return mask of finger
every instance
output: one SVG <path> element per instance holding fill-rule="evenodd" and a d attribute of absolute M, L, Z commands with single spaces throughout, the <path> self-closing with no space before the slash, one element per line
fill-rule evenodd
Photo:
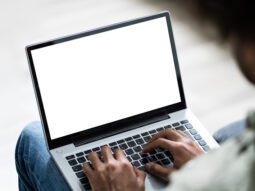
<path fill-rule="evenodd" d="M 185 136 L 186 138 L 186 135 L 183 131 L 179 130 L 175 131 L 182 136 Z"/>
<path fill-rule="evenodd" d="M 97 170 L 103 167 L 103 163 L 102 162 L 99 158 L 97 154 L 95 152 L 91 152 L 90 154 L 89 152 L 89 159 L 91 162 L 93 167 Z"/>
<path fill-rule="evenodd" d="M 155 140 L 159 138 L 166 138 L 166 133 L 164 129 L 163 131 L 162 131 L 158 133 L 153 135 L 149 141 L 149 142 L 153 142 Z"/>
<path fill-rule="evenodd" d="M 128 161 L 128 160 L 125 155 L 123 151 L 120 149 L 116 149 L 115 152 L 115 156 L 116 160 L 123 161 Z"/>
<path fill-rule="evenodd" d="M 143 152 L 149 152 L 154 149 L 159 147 L 169 151 L 174 150 L 176 147 L 176 142 L 162 138 L 158 138 L 158 139 L 150 143 L 145 146 Z"/>
<path fill-rule="evenodd" d="M 136 168 L 134 168 L 136 174 L 138 178 L 144 181 L 146 176 L 146 175 L 143 171 L 139 170 Z"/>
<path fill-rule="evenodd" d="M 93 173 L 93 169 L 91 167 L 89 163 L 84 163 L 83 166 L 83 171 L 87 176 L 88 178 L 91 177 L 92 173 Z"/>
<path fill-rule="evenodd" d="M 101 150 L 101 153 L 105 162 L 109 162 L 115 160 L 111 152 L 111 150 L 108 146 L 104 146 Z"/>
<path fill-rule="evenodd" d="M 165 179 L 166 180 L 167 180 L 170 173 L 174 170 L 173 168 L 169 168 L 163 167 L 161 165 L 154 163 L 147 163 L 145 166 L 146 170 L 150 173 L 154 175 Z"/>
<path fill-rule="evenodd" d="M 183 142 L 187 141 L 186 142 L 188 141 L 192 141 L 193 142 L 192 138 L 187 135 L 182 131 L 178 130 L 177 132 L 180 134 L 180 138 L 179 141 Z"/>
<path fill-rule="evenodd" d="M 153 136 L 150 140 L 150 142 L 152 142 L 159 138 L 165 138 L 170 140 L 175 141 L 179 138 L 179 135 L 176 133 L 177 132 L 171 129 L 164 129 L 166 130 L 162 131 L 159 133 Z"/>

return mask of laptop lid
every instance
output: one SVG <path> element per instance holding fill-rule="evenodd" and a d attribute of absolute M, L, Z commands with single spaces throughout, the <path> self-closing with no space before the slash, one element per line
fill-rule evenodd
<path fill-rule="evenodd" d="M 51 149 L 82 140 L 92 140 L 122 132 L 131 128 L 131 124 L 135 124 L 155 117 L 186 108 L 186 106 L 176 52 L 171 25 L 169 12 L 165 12 L 154 15 L 124 22 L 77 34 L 26 47 L 27 54 L 39 110 L 48 146 Z"/>

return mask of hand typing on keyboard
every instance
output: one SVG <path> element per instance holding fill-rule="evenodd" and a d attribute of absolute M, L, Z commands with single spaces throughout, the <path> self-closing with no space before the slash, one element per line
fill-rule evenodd
<path fill-rule="evenodd" d="M 89 155 L 89 160 L 91 161 L 91 165 L 88 163 L 84 164 L 83 168 L 85 173 L 89 180 L 91 187 L 93 191 L 103 191 L 101 190 L 108 191 L 143 191 L 144 189 L 145 173 L 133 167 L 124 154 L 122 150 L 116 149 L 113 157 L 111 150 L 108 146 L 104 146 L 101 150 L 101 160 L 95 152 L 91 152 Z"/>
<path fill-rule="evenodd" d="M 171 167 L 164 167 L 158 164 L 154 163 L 147 163 L 145 166 L 146 170 L 150 172 L 152 174 L 160 177 L 164 179 L 167 179 L 171 173 L 180 168 L 186 163 L 190 160 L 203 153 L 202 149 L 193 141 L 184 133 L 181 131 L 175 131 L 171 129 L 167 129 L 153 136 L 149 142 L 144 148 L 143 152 L 146 153 L 151 151 L 155 149 L 156 148 L 161 148 L 166 150 L 170 152 L 172 156 L 173 160 L 173 166 Z"/>
<path fill-rule="evenodd" d="M 203 153 L 202 149 L 197 145 L 200 145 L 205 151 L 206 144 L 199 134 L 195 130 L 191 125 L 186 123 L 185 127 L 180 125 L 180 123 L 174 123 L 175 130 L 172 130 L 170 125 L 146 132 L 113 142 L 109 143 L 110 147 L 106 146 L 97 147 L 75 154 L 78 158 L 75 160 L 73 155 L 67 157 L 68 162 L 76 173 L 77 177 L 81 178 L 80 180 L 86 189 L 91 189 L 95 191 L 102 190 L 106 191 L 111 190 L 120 191 L 137 191 L 144 190 L 144 184 L 145 174 L 143 171 L 145 170 L 154 175 L 167 180 L 170 174 L 180 168 L 190 160 Z M 76 162 L 82 163 L 86 161 L 83 167 L 84 173 L 79 171 L 82 169 L 82 166 Z M 82 157 L 85 153 L 86 157 Z M 88 180 L 90 184 L 87 183 Z"/>

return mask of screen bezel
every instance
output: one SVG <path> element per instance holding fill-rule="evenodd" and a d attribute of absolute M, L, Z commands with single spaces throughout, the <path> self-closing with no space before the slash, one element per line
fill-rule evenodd
<path fill-rule="evenodd" d="M 46 139 L 49 150 L 78 141 L 82 139 L 88 139 L 94 136 L 99 136 L 105 134 L 115 134 L 121 132 L 121 130 L 126 131 L 129 125 L 137 123 L 160 115 L 166 114 L 186 108 L 186 103 L 182 83 L 180 71 L 173 34 L 170 18 L 169 12 L 163 12 L 158 14 L 123 22 L 93 30 L 88 31 L 49 41 L 33 45 L 27 46 L 26 49 L 30 71 L 32 79 L 36 97 L 41 120 L 43 126 Z M 167 22 L 170 43 L 171 43 L 172 54 L 175 66 L 176 73 L 180 96 L 181 102 L 163 107 L 150 111 L 133 116 L 95 127 L 65 136 L 58 138 L 52 140 L 51 137 L 44 108 L 39 86 L 37 79 L 31 51 L 41 48 L 49 46 L 84 37 L 124 27 L 159 18 L 165 17 Z"/>

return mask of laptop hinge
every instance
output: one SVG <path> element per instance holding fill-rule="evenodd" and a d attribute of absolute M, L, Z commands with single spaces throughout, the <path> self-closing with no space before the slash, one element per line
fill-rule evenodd
<path fill-rule="evenodd" d="M 98 140 L 115 135 L 121 133 L 132 130 L 138 128 L 148 125 L 164 120 L 168 119 L 171 117 L 167 114 L 163 114 L 165 115 L 156 116 L 158 117 L 153 117 L 149 119 L 143 120 L 143 122 L 138 122 L 135 124 L 130 125 L 125 127 L 123 127 L 118 130 L 109 132 L 105 132 L 104 134 L 98 136 L 94 136 L 90 138 L 85 138 L 87 139 L 77 141 L 73 143 L 76 147 L 78 147 L 91 142 Z"/>

